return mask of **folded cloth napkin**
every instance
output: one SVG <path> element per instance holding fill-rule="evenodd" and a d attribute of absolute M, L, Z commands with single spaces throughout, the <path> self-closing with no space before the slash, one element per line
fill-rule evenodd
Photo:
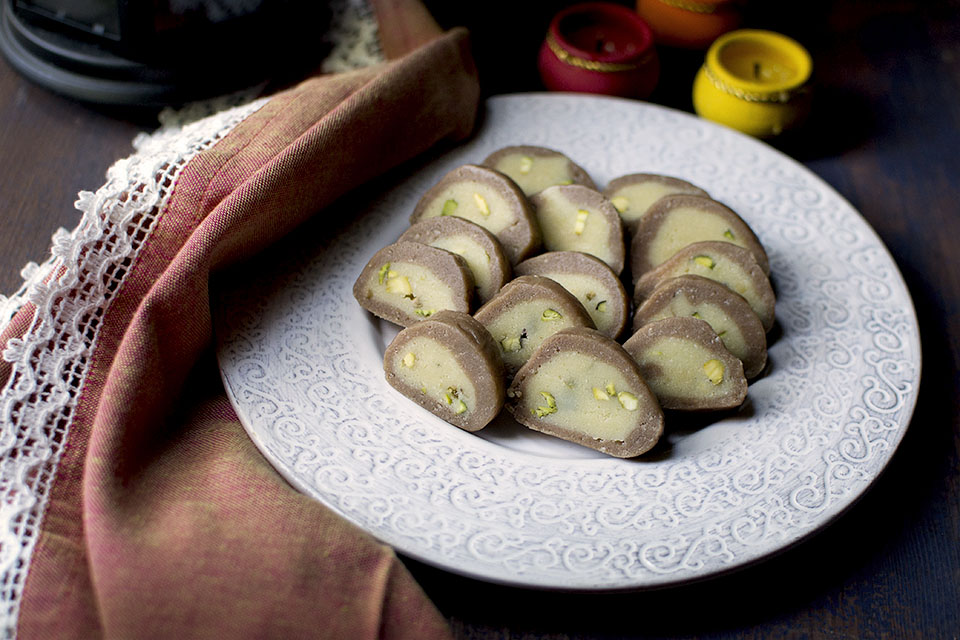
<path fill-rule="evenodd" d="M 210 275 L 263 249 L 355 187 L 444 140 L 462 139 L 472 130 L 480 90 L 463 30 L 452 30 L 396 61 L 347 73 L 316 77 L 270 98 L 191 124 L 157 144 L 176 153 L 138 152 L 135 169 L 148 177 L 142 185 L 82 195 L 81 206 L 91 212 L 73 234 L 55 237 L 55 261 L 46 273 L 34 274 L 30 297 L 4 329 L 2 462 L 5 470 L 0 523 L 7 528 L 0 547 L 8 628 L 22 638 L 298 638 L 448 638 L 447 624 L 390 549 L 291 487 L 268 465 L 247 437 L 225 395 L 211 351 Z M 111 171 L 134 171 L 122 161 Z"/>

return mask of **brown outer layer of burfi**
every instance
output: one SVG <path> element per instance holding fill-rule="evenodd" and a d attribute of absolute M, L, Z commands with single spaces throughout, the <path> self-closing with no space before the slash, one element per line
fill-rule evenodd
<path fill-rule="evenodd" d="M 705 190 L 687 181 L 671 176 L 649 173 L 634 173 L 618 177 L 610 181 L 603 191 L 604 196 L 612 199 L 619 189 L 635 184 L 656 182 L 668 187 L 678 194 L 687 194 L 711 197 Z M 632 234 L 643 215 L 639 215 L 634 221 L 624 221 L 625 228 Z"/>
<path fill-rule="evenodd" d="M 684 275 L 664 281 L 643 303 L 635 312 L 633 320 L 633 331 L 636 332 L 640 327 L 653 321 L 653 317 L 668 305 L 678 295 L 682 295 L 694 305 L 712 305 L 722 309 L 738 328 L 749 350 L 741 359 L 743 363 L 745 377 L 750 379 L 758 375 L 766 365 L 767 357 L 766 335 L 760 320 L 744 298 L 718 282 L 696 275 Z"/>
<path fill-rule="evenodd" d="M 385 375 L 387 382 L 401 393 L 440 418 L 465 430 L 473 432 L 483 428 L 498 414 L 504 403 L 506 384 L 499 350 L 484 326 L 467 313 L 445 310 L 432 315 L 429 319 L 401 331 L 388 346 L 384 358 Z M 417 389 L 405 384 L 387 366 L 411 339 L 419 336 L 431 338 L 454 352 L 454 356 L 466 372 L 472 374 L 472 380 L 476 393 L 476 407 L 471 411 L 457 415 L 448 405 L 432 400 Z"/>
<path fill-rule="evenodd" d="M 540 299 L 550 300 L 553 308 L 577 325 L 595 329 L 595 325 L 589 315 L 577 299 L 560 285 L 551 279 L 535 275 L 528 275 L 515 278 L 506 284 L 496 296 L 481 307 L 474 313 L 474 317 L 486 327 L 496 318 L 508 311 L 521 302 Z M 514 372 L 505 364 L 507 376 L 511 378 Z"/>
<path fill-rule="evenodd" d="M 507 409 L 517 421 L 532 429 L 592 448 L 616 457 L 626 458 L 638 456 L 650 450 L 661 437 L 664 427 L 664 416 L 656 398 L 645 382 L 638 364 L 620 344 L 597 331 L 589 328 L 578 327 L 561 330 L 545 340 L 514 378 L 507 393 Z M 558 353 L 573 351 L 585 354 L 589 357 L 602 359 L 637 381 L 629 390 L 639 400 L 637 426 L 624 441 L 596 440 L 584 434 L 550 423 L 548 418 L 535 418 L 526 410 L 518 410 L 524 399 L 524 383 L 533 376 L 542 364 Z"/>
<path fill-rule="evenodd" d="M 604 260 L 616 274 L 620 274 L 625 264 L 626 254 L 622 219 L 611 202 L 597 190 L 580 185 L 559 185 L 545 189 L 539 193 L 531 196 L 530 201 L 535 211 L 545 202 L 545 193 L 549 191 L 553 194 L 559 193 L 571 206 L 590 210 L 603 216 L 608 225 L 609 232 L 607 242 L 612 257 Z M 544 234 L 544 247 L 547 251 L 570 250 L 569 246 L 551 246 L 546 243 L 546 234 Z M 540 215 L 535 213 L 536 219 L 540 222 Z M 580 249 L 572 249 L 589 253 Z"/>
<path fill-rule="evenodd" d="M 399 242 L 387 246 L 378 251 L 365 266 L 353 287 L 354 297 L 363 308 L 381 318 L 405 327 L 418 323 L 425 318 L 409 313 L 399 307 L 382 303 L 371 296 L 373 287 L 378 284 L 380 268 L 386 263 L 405 262 L 417 264 L 429 269 L 451 288 L 457 299 L 455 311 L 470 312 L 474 290 L 473 276 L 463 258 L 445 250 L 414 242 Z"/>
<path fill-rule="evenodd" d="M 640 304 L 663 282 L 670 278 L 691 273 L 689 264 L 697 256 L 703 254 L 717 255 L 738 265 L 751 282 L 756 292 L 756 302 L 751 302 L 749 296 L 743 295 L 760 318 L 765 331 L 769 332 L 775 320 L 775 295 L 769 280 L 757 263 L 750 251 L 726 242 L 709 241 L 691 244 L 678 252 L 664 263 L 642 275 L 635 283 L 633 300 L 635 305 Z M 710 270 L 704 270 L 702 274 L 694 273 L 692 275 L 702 275 L 721 283 L 736 291 L 736 289 L 725 282 L 710 276 Z"/>
<path fill-rule="evenodd" d="M 517 145 L 503 148 L 493 152 L 483 160 L 482 165 L 496 169 L 496 165 L 501 157 L 517 153 L 534 157 L 563 157 L 569 162 L 568 167 L 572 183 L 581 185 L 596 189 L 596 185 L 592 179 L 586 171 L 561 152 L 545 147 L 526 145 Z"/>
<path fill-rule="evenodd" d="M 604 299 L 608 304 L 607 312 L 612 320 L 610 327 L 605 330 L 598 328 L 609 337 L 616 339 L 627 325 L 629 302 L 622 282 L 607 264 L 594 256 L 580 252 L 557 251 L 544 253 L 526 260 L 518 265 L 514 271 L 516 275 L 543 275 L 550 273 L 582 274 L 596 278 L 605 286 L 608 294 Z"/>
<path fill-rule="evenodd" d="M 461 181 L 474 181 L 489 185 L 515 206 L 515 222 L 510 226 L 494 234 L 500 242 L 511 263 L 516 264 L 539 250 L 542 240 L 539 227 L 534 216 L 532 208 L 523 191 L 506 175 L 488 167 L 466 164 L 449 172 L 423 195 L 410 217 L 411 225 L 420 219 L 429 203 L 442 196 L 445 189 L 453 183 Z"/>
<path fill-rule="evenodd" d="M 453 216 L 442 216 L 419 221 L 402 234 L 397 242 L 412 241 L 433 246 L 433 243 L 443 237 L 458 235 L 465 235 L 477 242 L 485 251 L 490 260 L 490 283 L 487 290 L 481 291 L 477 284 L 478 302 L 487 302 L 512 276 L 511 266 L 502 246 L 495 236 L 486 229 L 466 219 Z"/>
<path fill-rule="evenodd" d="M 674 210 L 689 207 L 708 212 L 723 219 L 731 232 L 740 242 L 736 244 L 750 250 L 764 274 L 769 275 L 769 263 L 767 255 L 758 238 L 746 222 L 733 210 L 721 203 L 708 197 L 682 194 L 663 197 L 656 201 L 638 224 L 630 242 L 632 274 L 634 278 L 657 266 L 649 258 L 646 250 L 655 239 L 663 224 L 667 221 Z M 699 241 L 729 241 L 722 238 L 704 236 Z"/>
<path fill-rule="evenodd" d="M 741 361 L 726 350 L 721 340 L 705 321 L 691 317 L 672 317 L 656 321 L 642 327 L 624 343 L 623 347 L 638 363 L 642 374 L 656 394 L 655 376 L 659 375 L 656 365 L 645 365 L 641 355 L 644 348 L 664 336 L 675 337 L 694 342 L 706 348 L 724 367 L 724 377 L 733 381 L 733 391 L 726 396 L 715 400 L 707 404 L 691 396 L 666 396 L 662 394 L 657 395 L 658 400 L 663 408 L 687 411 L 710 411 L 736 408 L 742 404 L 747 395 L 748 385 L 744 375 Z"/>

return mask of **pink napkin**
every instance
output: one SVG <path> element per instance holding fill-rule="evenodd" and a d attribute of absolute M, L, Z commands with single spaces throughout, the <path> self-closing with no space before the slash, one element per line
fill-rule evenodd
<path fill-rule="evenodd" d="M 211 351 L 210 274 L 262 250 L 353 188 L 444 140 L 465 138 L 472 130 L 479 89 L 464 30 L 454 30 L 391 63 L 350 73 L 312 78 L 274 97 L 183 167 L 148 236 L 117 278 L 121 282 L 104 309 L 91 309 L 93 349 L 85 361 L 74 411 L 57 432 L 66 434 L 21 589 L 17 631 L 20 638 L 449 638 L 447 624 L 390 549 L 289 486 L 262 457 L 246 435 L 225 396 Z M 27 305 L 9 326 L 3 342 L 30 330 L 34 305 Z"/>

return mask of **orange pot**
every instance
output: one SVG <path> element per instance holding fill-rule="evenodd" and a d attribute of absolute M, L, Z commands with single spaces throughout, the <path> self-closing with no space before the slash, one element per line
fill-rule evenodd
<path fill-rule="evenodd" d="M 636 0 L 636 11 L 649 25 L 654 33 L 657 42 L 669 46 L 693 49 L 705 49 L 719 36 L 738 27 L 741 21 L 741 10 L 737 4 L 728 0 Z"/>

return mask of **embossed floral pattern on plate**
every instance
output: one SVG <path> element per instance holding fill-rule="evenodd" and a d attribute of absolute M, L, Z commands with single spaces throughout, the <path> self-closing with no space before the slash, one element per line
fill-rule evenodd
<path fill-rule="evenodd" d="M 911 299 L 892 258 L 868 224 L 845 200 L 804 167 L 760 142 L 689 115 L 639 102 L 591 96 L 529 94 L 491 98 L 476 137 L 369 196 L 352 197 L 330 216 L 356 216 L 356 221 L 300 251 L 276 250 L 254 267 L 256 277 L 239 287 L 216 291 L 218 355 L 227 391 L 252 439 L 281 473 L 299 488 L 402 552 L 448 570 L 483 579 L 526 586 L 579 589 L 637 588 L 679 583 L 737 567 L 783 549 L 831 521 L 863 493 L 890 459 L 911 418 L 920 379 L 919 336 Z M 694 427 L 674 427 L 663 446 L 638 460 L 619 460 L 521 428 L 504 416 L 475 436 L 445 424 L 398 395 L 382 379 L 382 353 L 397 329 L 370 317 L 352 299 L 351 286 L 370 255 L 399 236 L 418 197 L 447 171 L 466 162 L 479 162 L 493 149 L 519 143 L 548 146 L 569 154 L 602 185 L 620 174 L 645 171 L 675 175 L 699 185 L 737 211 L 752 225 L 769 252 L 778 303 L 767 374 L 752 384 L 743 410 Z"/>

